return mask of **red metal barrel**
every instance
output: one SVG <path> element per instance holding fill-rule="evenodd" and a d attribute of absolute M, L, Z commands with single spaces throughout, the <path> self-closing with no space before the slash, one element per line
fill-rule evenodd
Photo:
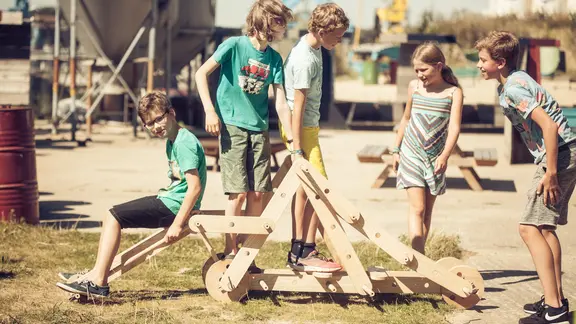
<path fill-rule="evenodd" d="M 38 224 L 39 218 L 38 189 L 36 168 L 33 112 L 30 107 L 16 106 L 0 106 L 0 222 L 16 222 L 25 221 L 32 224 Z"/>

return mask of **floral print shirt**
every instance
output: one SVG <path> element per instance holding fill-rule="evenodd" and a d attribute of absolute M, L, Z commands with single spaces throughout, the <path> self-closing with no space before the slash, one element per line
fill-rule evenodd
<path fill-rule="evenodd" d="M 533 121 L 530 114 L 535 108 L 540 107 L 547 113 L 558 126 L 558 147 L 563 146 L 576 138 L 575 134 L 571 130 L 566 118 L 563 114 L 557 102 L 546 90 L 524 71 L 512 71 L 508 77 L 506 83 L 498 87 L 499 100 L 503 113 L 511 122 L 513 126 L 520 134 L 527 147 L 535 159 L 536 164 L 540 162 L 546 153 L 542 131 L 538 124 Z"/>

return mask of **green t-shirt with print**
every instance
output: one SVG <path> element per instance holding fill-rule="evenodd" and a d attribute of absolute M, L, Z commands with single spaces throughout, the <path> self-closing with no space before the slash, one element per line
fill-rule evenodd
<path fill-rule="evenodd" d="M 168 187 L 160 190 L 157 197 L 176 215 L 180 208 L 184 199 L 188 186 L 185 176 L 185 172 L 191 170 L 197 170 L 200 179 L 201 187 L 201 192 L 194 206 L 194 210 L 200 210 L 201 203 L 206 185 L 206 163 L 205 154 L 202 145 L 195 135 L 186 129 L 180 128 L 176 138 L 173 143 L 169 140 L 166 141 L 166 153 L 169 167 L 168 172 L 168 176 L 171 182 Z"/>
<path fill-rule="evenodd" d="M 255 131 L 268 131 L 269 118 L 268 109 L 268 90 L 270 84 L 283 84 L 283 64 L 281 55 L 269 46 L 263 51 L 256 50 L 247 35 L 237 37 L 231 37 L 226 40 L 218 47 L 213 56 L 216 62 L 220 64 L 220 75 L 216 98 L 216 110 L 223 123 Z"/>

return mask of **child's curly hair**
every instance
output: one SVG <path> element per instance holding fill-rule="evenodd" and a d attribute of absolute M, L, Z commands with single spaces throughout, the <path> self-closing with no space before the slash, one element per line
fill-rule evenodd
<path fill-rule="evenodd" d="M 293 19 L 292 11 L 279 0 L 257 0 L 252 6 L 246 18 L 246 32 L 248 36 L 257 37 L 264 36 L 268 42 L 274 41 L 274 31 L 272 27 L 274 25 L 285 27 L 289 21 Z"/>
<path fill-rule="evenodd" d="M 332 3 L 328 3 L 317 6 L 313 11 L 308 24 L 308 31 L 314 33 L 324 32 L 325 33 L 329 33 L 337 29 L 343 28 L 348 29 L 349 25 L 349 20 L 346 15 L 344 11 L 341 7 L 336 4 Z"/>

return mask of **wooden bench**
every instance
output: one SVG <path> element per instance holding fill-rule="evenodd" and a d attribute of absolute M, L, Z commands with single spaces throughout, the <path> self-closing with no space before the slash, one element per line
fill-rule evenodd
<path fill-rule="evenodd" d="M 205 155 L 215 158 L 215 162 L 212 170 L 218 172 L 219 170 L 219 138 L 199 138 L 200 141 L 204 149 Z M 278 167 L 280 166 L 277 159 L 276 154 L 286 149 L 284 142 L 279 138 L 270 138 L 271 154 L 272 159 L 274 163 L 274 167 Z"/>
<path fill-rule="evenodd" d="M 448 165 L 458 166 L 464 178 L 472 190 L 477 191 L 482 191 L 483 189 L 480 183 L 480 179 L 474 168 L 477 166 L 493 166 L 497 164 L 498 159 L 496 149 L 492 148 L 480 148 L 473 151 L 462 151 L 457 144 L 453 151 L 452 155 L 448 161 Z M 367 145 L 357 153 L 358 160 L 363 163 L 384 163 L 384 168 L 372 185 L 372 188 L 380 188 L 385 182 L 393 171 L 393 158 L 387 146 L 383 145 Z"/>

